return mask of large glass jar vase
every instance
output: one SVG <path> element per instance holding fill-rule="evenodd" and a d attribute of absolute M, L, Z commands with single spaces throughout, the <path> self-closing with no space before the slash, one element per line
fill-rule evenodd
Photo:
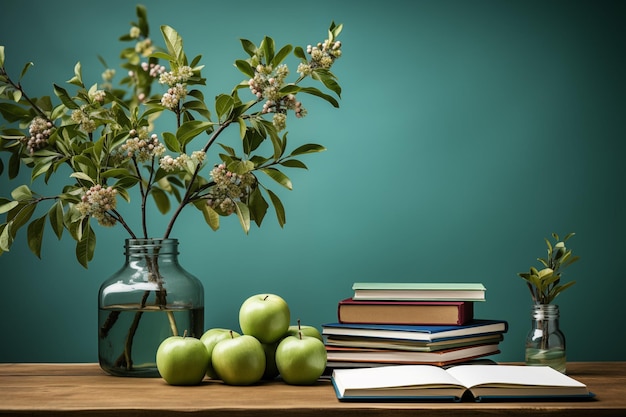
<path fill-rule="evenodd" d="M 566 373 L 566 351 L 565 336 L 561 331 L 559 325 L 559 306 L 551 304 L 535 304 L 532 309 L 531 316 L 531 329 L 526 337 L 525 360 L 527 365 L 547 365 L 563 373 Z"/>
<path fill-rule="evenodd" d="M 125 244 L 126 259 L 122 268 L 102 284 L 99 291 L 98 308 L 98 354 L 101 368 L 108 373 L 118 376 L 159 377 L 156 365 L 156 352 L 161 342 L 169 336 L 186 334 L 198 338 L 202 335 L 204 324 L 204 295 L 202 283 L 182 267 L 178 261 L 178 239 L 126 239 Z"/>

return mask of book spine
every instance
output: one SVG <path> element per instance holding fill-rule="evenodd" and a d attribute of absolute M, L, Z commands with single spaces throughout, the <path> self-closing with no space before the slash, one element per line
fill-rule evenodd
<path fill-rule="evenodd" d="M 473 319 L 474 303 L 470 302 L 441 303 L 433 302 L 405 302 L 383 301 L 370 302 L 366 301 L 357 301 L 350 299 L 346 299 L 339 302 L 337 306 L 337 315 L 339 323 L 354 324 L 395 324 L 418 325 L 464 325 Z"/>

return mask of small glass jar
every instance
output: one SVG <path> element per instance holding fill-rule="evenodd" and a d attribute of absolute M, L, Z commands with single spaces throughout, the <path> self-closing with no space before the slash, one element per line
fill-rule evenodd
<path fill-rule="evenodd" d="M 204 295 L 202 283 L 195 277 L 183 269 L 178 262 L 178 239 L 127 239 L 125 243 L 126 259 L 122 268 L 102 284 L 99 291 L 98 310 L 98 354 L 101 368 L 111 375 L 121 376 L 160 377 L 156 365 L 156 352 L 161 342 L 169 336 L 186 334 L 198 338 L 202 335 L 204 324 Z"/>
<path fill-rule="evenodd" d="M 559 327 L 559 306 L 551 304 L 535 304 L 532 309 L 531 316 L 531 329 L 526 338 L 525 361 L 527 365 L 547 365 L 563 373 L 566 373 L 566 346 L 565 337 Z"/>

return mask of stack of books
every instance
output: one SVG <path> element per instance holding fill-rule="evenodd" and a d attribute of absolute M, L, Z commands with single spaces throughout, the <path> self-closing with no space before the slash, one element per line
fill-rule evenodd
<path fill-rule="evenodd" d="M 499 345 L 509 326 L 504 320 L 474 318 L 474 303 L 485 301 L 485 286 L 475 283 L 354 283 L 353 288 L 353 297 L 339 301 L 337 311 L 338 321 L 321 325 L 328 356 L 328 368 L 350 368 L 410 364 L 422 364 L 445 366 L 468 361 L 499 353 Z"/>

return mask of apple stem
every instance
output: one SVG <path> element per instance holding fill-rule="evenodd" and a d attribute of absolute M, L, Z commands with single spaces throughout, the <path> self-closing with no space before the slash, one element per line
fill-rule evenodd
<path fill-rule="evenodd" d="M 303 336 L 301 330 L 299 330 L 298 333 L 299 339 L 302 340 Z"/>
<path fill-rule="evenodd" d="M 185 329 L 182 337 L 184 338 L 187 337 L 188 331 L 189 330 Z"/>
<path fill-rule="evenodd" d="M 265 295 L 265 297 L 263 299 L 264 301 L 268 299 L 269 297 L 269 295 Z"/>
<path fill-rule="evenodd" d="M 229 330 L 229 332 L 231 339 L 234 338 L 233 331 L 231 330 Z"/>
<path fill-rule="evenodd" d="M 298 328 L 300 331 L 301 329 L 301 320 L 299 319 L 297 320 Z"/>

